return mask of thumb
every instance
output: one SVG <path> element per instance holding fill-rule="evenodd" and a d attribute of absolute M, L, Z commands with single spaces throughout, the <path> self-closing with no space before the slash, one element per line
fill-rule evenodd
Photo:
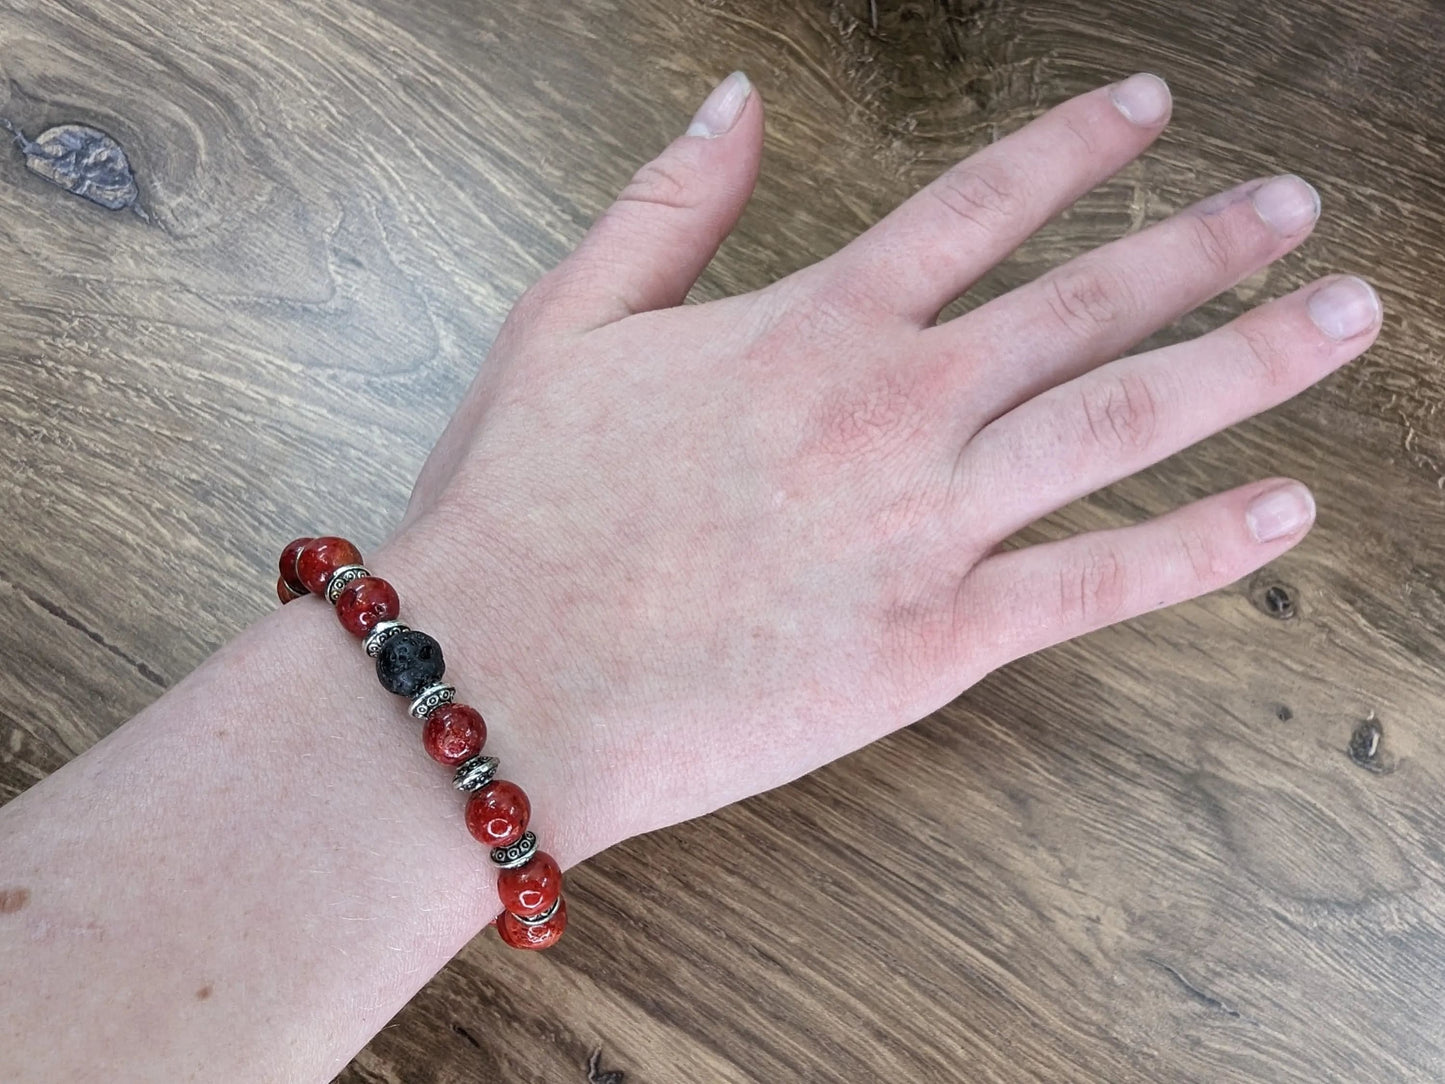
<path fill-rule="evenodd" d="M 762 106 L 750 82 L 742 72 L 734 72 L 718 85 L 698 110 L 685 134 L 639 171 L 566 260 L 533 286 L 537 309 L 565 322 L 568 330 L 586 331 L 640 312 L 679 305 L 740 216 L 757 179 L 762 139 Z"/>

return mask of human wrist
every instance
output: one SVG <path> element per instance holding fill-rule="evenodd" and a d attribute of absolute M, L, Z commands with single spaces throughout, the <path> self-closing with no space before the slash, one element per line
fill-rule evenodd
<path fill-rule="evenodd" d="M 605 766 L 585 763 L 585 745 L 576 741 L 577 713 L 549 688 L 545 675 L 528 666 L 530 640 L 546 632 L 527 622 L 536 607 L 534 586 L 527 586 L 528 571 L 465 518 L 437 511 L 417 518 L 365 557 L 368 570 L 395 585 L 402 602 L 401 620 L 410 627 L 423 630 L 439 642 L 446 660 L 446 682 L 457 688 L 457 699 L 478 709 L 487 722 L 485 753 L 499 759 L 498 775 L 523 787 L 531 802 L 530 828 L 538 835 L 538 845 L 566 869 L 622 839 L 616 828 L 627 823 L 625 808 L 599 808 L 600 783 L 607 775 Z"/>

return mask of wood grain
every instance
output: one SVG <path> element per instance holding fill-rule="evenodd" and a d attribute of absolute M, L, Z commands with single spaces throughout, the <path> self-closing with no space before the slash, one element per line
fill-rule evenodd
<path fill-rule="evenodd" d="M 1068 95 L 1139 68 L 1161 72 L 1176 90 L 1175 123 L 1157 147 L 1022 248 L 963 305 L 996 295 L 1063 259 L 1248 176 L 1292 169 L 1318 184 L 1327 216 L 1304 249 L 1167 331 L 1179 339 L 1329 270 L 1359 271 L 1380 286 L 1389 318 L 1371 354 L 1297 399 L 1037 525 L 1030 538 L 1131 521 L 1258 476 L 1292 473 L 1315 488 L 1319 524 L 1305 544 L 1248 582 L 1031 658 L 995 674 L 942 713 L 781 790 L 613 849 L 569 874 L 573 930 L 550 955 L 516 955 L 478 938 L 337 1079 L 364 1082 L 1162 1081 L 1395 1082 L 1445 1078 L 1445 744 L 1438 721 L 1445 650 L 1445 426 L 1438 415 L 1445 350 L 1445 9 L 1431 0 L 1103 0 L 922 0 L 907 2 L 319 0 L 193 5 L 171 0 L 0 0 L 0 117 L 31 136 L 61 122 L 91 125 L 119 141 L 136 173 L 141 215 L 95 207 L 28 170 L 20 150 L 0 154 L 0 800 L 14 796 L 123 722 L 269 606 L 271 550 L 305 528 L 343 523 L 364 547 L 396 522 L 416 471 L 516 294 L 567 250 L 630 172 L 677 133 L 714 80 L 736 66 L 751 73 L 770 109 L 765 168 L 755 202 L 697 291 L 702 298 L 756 287 L 831 251 L 948 163 Z M 906 904 L 923 886 L 937 902 L 923 913 Z"/>

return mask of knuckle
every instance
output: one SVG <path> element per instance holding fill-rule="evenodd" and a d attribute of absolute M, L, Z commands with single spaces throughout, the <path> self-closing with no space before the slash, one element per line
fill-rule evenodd
<path fill-rule="evenodd" d="M 1097 448 L 1107 454 L 1135 456 L 1146 451 L 1153 442 L 1158 422 L 1158 406 L 1147 380 L 1135 373 L 1123 373 L 1116 376 L 1105 376 L 1086 382 L 1081 393 L 1081 409 L 1088 440 Z"/>
<path fill-rule="evenodd" d="M 1290 382 L 1292 368 L 1290 354 L 1283 344 L 1259 321 L 1245 320 L 1235 326 L 1233 330 L 1243 356 L 1259 381 L 1267 389 L 1280 389 Z"/>
<path fill-rule="evenodd" d="M 1183 555 L 1194 581 L 1200 584 L 1213 584 L 1222 580 L 1228 570 L 1225 556 L 1217 538 L 1197 528 L 1183 525 L 1177 528 L 1175 542 L 1179 553 Z"/>
<path fill-rule="evenodd" d="M 852 295 L 847 287 L 833 288 L 833 284 L 795 273 L 750 295 L 755 301 L 748 309 L 751 344 L 749 356 L 771 367 L 781 358 L 793 357 L 803 352 L 835 351 L 856 337 L 858 318 Z"/>
<path fill-rule="evenodd" d="M 1129 288 L 1117 273 L 1101 267 L 1082 267 L 1077 269 L 1057 272 L 1046 279 L 1046 303 L 1058 322 L 1073 336 L 1090 339 L 1120 321 L 1127 321 L 1137 309 Z"/>
<path fill-rule="evenodd" d="M 630 204 L 643 204 L 688 211 L 698 205 L 698 188 L 696 171 L 671 155 L 664 155 L 645 164 L 637 171 L 618 197 L 617 204 L 625 207 Z"/>
<path fill-rule="evenodd" d="M 1191 227 L 1190 245 L 1195 255 L 1195 259 L 1216 276 L 1228 274 L 1235 265 L 1235 247 L 1228 231 L 1222 214 L 1199 213 L 1188 217 Z"/>
<path fill-rule="evenodd" d="M 804 333 L 809 341 L 846 342 L 857 335 L 857 329 L 877 312 L 876 283 L 867 277 L 840 273 L 840 268 L 823 261 L 783 281 L 796 280 L 784 300 L 786 304 L 772 324 L 790 334 L 795 330 Z"/>
<path fill-rule="evenodd" d="M 1129 596 L 1128 570 L 1117 552 L 1104 546 L 1091 546 L 1072 563 L 1066 562 L 1060 571 L 1059 586 L 1061 611 L 1067 623 L 1074 627 L 1095 628 L 1114 623 L 1124 617 Z"/>
<path fill-rule="evenodd" d="M 973 162 L 952 167 L 927 189 L 952 215 L 985 230 L 995 229 L 1015 218 L 1023 210 L 1024 194 L 1018 177 L 999 165 Z"/>
<path fill-rule="evenodd" d="M 564 262 L 538 279 L 520 295 L 509 311 L 499 335 L 499 339 L 522 335 L 544 323 L 549 313 L 565 305 L 570 288 L 568 284 Z"/>
<path fill-rule="evenodd" d="M 1065 116 L 1061 118 L 1063 127 L 1082 147 L 1085 155 L 1092 157 L 1099 153 L 1100 147 L 1097 139 L 1093 137 L 1087 129 L 1083 127 L 1071 116 Z"/>
<path fill-rule="evenodd" d="M 578 304 L 586 303 L 595 292 L 593 286 L 596 276 L 594 269 L 598 260 L 597 247 L 585 241 L 525 289 L 511 308 L 505 322 L 515 327 L 528 328 L 550 325 L 565 317 Z"/>
<path fill-rule="evenodd" d="M 514 309 L 527 309 L 547 307 L 564 298 L 569 289 L 568 278 L 565 261 L 546 272 L 525 289 L 517 301 Z"/>

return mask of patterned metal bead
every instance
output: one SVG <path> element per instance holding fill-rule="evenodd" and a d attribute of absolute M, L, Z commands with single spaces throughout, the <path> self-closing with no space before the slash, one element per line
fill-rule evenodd
<path fill-rule="evenodd" d="M 486 755 L 479 755 L 461 764 L 454 776 L 454 786 L 460 791 L 467 793 L 476 792 L 494 780 L 499 764 L 498 758 Z"/>
<path fill-rule="evenodd" d="M 513 914 L 512 918 L 526 926 L 537 926 L 549 921 L 557 911 L 562 901 L 560 894 L 557 899 L 548 910 L 536 916 L 528 918 Z"/>
<path fill-rule="evenodd" d="M 392 636 L 409 630 L 408 626 L 399 621 L 383 621 L 375 625 L 365 638 L 363 642 L 364 650 L 369 657 L 375 658 L 386 641 Z"/>
<path fill-rule="evenodd" d="M 491 861 L 501 868 L 513 868 L 523 865 L 534 856 L 538 848 L 537 838 L 534 832 L 528 830 L 519 840 L 505 847 L 493 848 L 490 853 Z"/>
<path fill-rule="evenodd" d="M 413 700 L 408 711 L 412 716 L 419 719 L 426 719 L 435 709 L 443 704 L 455 702 L 456 688 L 444 683 L 435 683 L 421 690 Z"/>
<path fill-rule="evenodd" d="M 360 565 L 344 565 L 333 572 L 327 583 L 325 594 L 326 601 L 334 605 L 342 589 L 354 580 L 372 575 L 366 568 Z"/>

